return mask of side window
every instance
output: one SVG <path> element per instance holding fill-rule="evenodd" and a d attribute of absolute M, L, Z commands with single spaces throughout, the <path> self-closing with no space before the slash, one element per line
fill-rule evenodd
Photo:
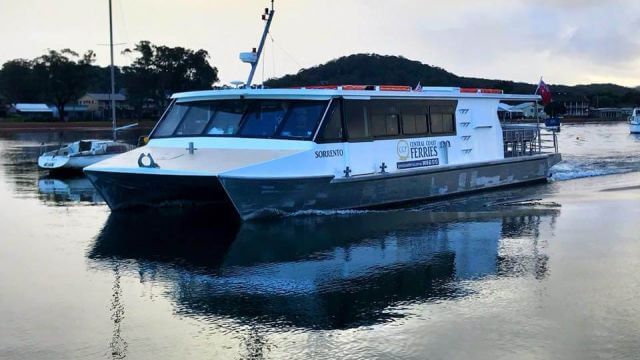
<path fill-rule="evenodd" d="M 402 104 L 401 110 L 403 134 L 408 135 L 428 135 L 428 107 L 426 103 L 421 101 L 408 101 Z"/>
<path fill-rule="evenodd" d="M 369 139 L 371 135 L 368 116 L 367 101 L 354 100 L 344 102 L 347 131 L 349 140 L 364 140 Z"/>
<path fill-rule="evenodd" d="M 430 119 L 431 133 L 436 134 L 455 134 L 455 118 L 454 114 L 455 110 L 455 107 L 449 106 L 430 106 Z"/>
<path fill-rule="evenodd" d="M 318 139 L 322 142 L 339 142 L 343 141 L 343 132 L 342 121 L 341 108 L 340 101 L 336 99 L 332 103 L 328 116 L 321 134 Z"/>
<path fill-rule="evenodd" d="M 374 137 L 382 137 L 395 136 L 399 134 L 399 116 L 396 114 L 372 114 L 371 118 L 372 124 L 372 132 Z"/>
<path fill-rule="evenodd" d="M 400 121 L 399 111 L 395 101 L 385 100 L 372 100 L 369 105 L 372 133 L 373 137 L 384 137 L 397 136 L 399 133 L 399 119 Z"/>

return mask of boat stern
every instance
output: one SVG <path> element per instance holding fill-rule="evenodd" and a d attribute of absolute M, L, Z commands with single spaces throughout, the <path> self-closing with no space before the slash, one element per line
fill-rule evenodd
<path fill-rule="evenodd" d="M 39 168 L 47 170 L 57 170 L 62 169 L 66 167 L 69 161 L 69 157 L 67 156 L 55 155 L 50 153 L 46 153 L 38 157 L 38 164 Z"/>

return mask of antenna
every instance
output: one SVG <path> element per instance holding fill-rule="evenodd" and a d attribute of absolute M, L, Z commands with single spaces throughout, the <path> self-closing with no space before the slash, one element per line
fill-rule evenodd
<path fill-rule="evenodd" d="M 251 70 L 247 81 L 245 85 L 247 88 L 251 87 L 252 81 L 265 44 L 266 37 L 269 32 L 270 26 L 275 13 L 274 6 L 274 0 L 271 0 L 271 9 L 265 8 L 262 16 L 262 20 L 266 21 L 265 27 L 263 32 L 259 46 L 256 52 L 255 48 L 250 52 L 245 52 L 240 54 L 241 61 L 251 64 Z"/>

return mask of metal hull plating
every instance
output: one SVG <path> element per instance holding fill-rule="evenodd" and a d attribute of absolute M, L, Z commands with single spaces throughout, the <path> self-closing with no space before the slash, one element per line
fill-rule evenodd
<path fill-rule="evenodd" d="M 86 171 L 89 177 L 108 204 L 114 210 L 140 206 L 159 206 L 167 204 L 216 204 L 220 206 L 233 205 L 238 215 L 244 220 L 280 213 L 320 210 L 366 208 L 420 200 L 542 180 L 547 179 L 551 167 L 560 161 L 560 156 L 553 154 L 488 162 L 479 164 L 451 166 L 435 169 L 354 177 L 337 179 L 331 176 L 321 177 L 277 179 L 239 178 L 228 177 L 131 174 Z"/>
<path fill-rule="evenodd" d="M 167 175 L 134 174 L 103 172 L 85 171 L 86 175 L 111 209 L 116 210 L 139 207 L 151 207 L 171 205 L 203 205 L 230 206 L 229 200 L 217 178 L 213 176 L 189 176 Z"/>

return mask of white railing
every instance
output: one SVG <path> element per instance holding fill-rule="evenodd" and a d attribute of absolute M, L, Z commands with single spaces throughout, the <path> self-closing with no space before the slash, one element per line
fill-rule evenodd
<path fill-rule="evenodd" d="M 504 153 L 505 157 L 511 157 L 528 156 L 545 153 L 558 153 L 558 148 L 557 135 L 555 131 L 547 131 L 536 126 L 524 125 L 503 125 L 503 135 Z"/>

